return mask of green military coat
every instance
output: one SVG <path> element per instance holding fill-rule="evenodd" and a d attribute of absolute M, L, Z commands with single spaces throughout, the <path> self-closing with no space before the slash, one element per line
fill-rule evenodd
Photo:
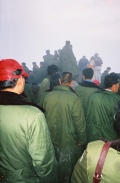
<path fill-rule="evenodd" d="M 25 99 L 21 96 L 12 92 L 0 92 L 0 173 L 4 175 L 4 179 L 3 183 L 57 183 L 57 163 L 55 157 L 53 146 L 51 141 L 47 125 L 44 115 L 38 108 L 33 106 L 24 100 Z"/>
<path fill-rule="evenodd" d="M 104 144 L 104 142 L 102 141 L 95 141 L 88 144 L 87 148 L 82 156 L 78 161 L 74 169 L 71 180 L 71 183 L 92 183 L 93 179 L 93 175 L 95 172 L 96 165 L 98 161 L 100 154 L 101 151 Z M 111 148 L 109 148 L 108 154 L 107 154 L 104 165 L 102 171 L 102 178 L 100 183 L 119 183 L 120 181 L 120 172 L 119 174 L 120 166 L 120 155 L 115 149 Z"/>
<path fill-rule="evenodd" d="M 89 101 L 87 112 L 87 119 L 86 117 L 87 125 L 87 138 L 88 142 L 101 139 L 102 138 L 104 138 L 110 140 L 114 140 L 119 138 L 117 135 L 115 130 L 114 129 L 114 113 L 115 115 L 117 105 L 120 100 L 120 96 L 111 91 L 103 90 L 97 92 L 92 95 Z"/>
<path fill-rule="evenodd" d="M 80 99 L 82 103 L 85 115 L 85 118 L 87 113 L 88 102 L 91 95 L 92 97 L 92 94 L 100 89 L 95 83 L 87 81 L 84 81 L 82 82 L 78 85 L 76 86 L 75 91 L 78 96 Z"/>
<path fill-rule="evenodd" d="M 83 108 L 80 101 L 78 97 L 72 90 L 69 86 L 64 86 L 60 85 L 54 87 L 52 92 L 49 92 L 45 97 L 45 99 L 43 105 L 45 109 L 45 114 L 49 129 L 53 145 L 54 145 L 56 155 L 59 166 L 59 182 L 62 183 L 68 183 L 70 176 L 74 166 L 80 155 L 83 151 L 83 146 L 81 145 L 85 144 L 86 140 L 86 124 L 84 116 Z"/>

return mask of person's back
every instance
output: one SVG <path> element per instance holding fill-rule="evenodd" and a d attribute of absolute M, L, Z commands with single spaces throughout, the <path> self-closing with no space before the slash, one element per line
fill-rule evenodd
<path fill-rule="evenodd" d="M 79 156 L 82 152 L 83 148 L 81 144 L 85 144 L 86 134 L 86 126 L 82 105 L 77 96 L 71 88 L 71 87 L 66 84 L 61 83 L 61 85 L 57 86 L 55 86 L 51 92 L 46 95 L 44 102 L 45 114 L 47 121 L 52 141 L 53 144 L 55 149 L 56 155 L 57 160 L 59 164 L 59 182 L 62 183 L 68 183 L 73 168 Z M 64 77 L 65 77 L 70 74 L 67 72 L 68 73 L 63 73 Z"/>
<path fill-rule="evenodd" d="M 70 44 L 70 41 L 66 41 L 66 44 L 63 48 L 60 54 L 60 63 L 61 71 L 64 72 L 70 72 L 74 75 L 73 76 L 79 75 L 78 74 L 77 62 L 73 52 L 72 47 Z"/>
<path fill-rule="evenodd" d="M 54 74 L 58 72 L 58 67 L 55 65 L 51 65 L 47 67 L 47 75 L 45 79 L 44 79 L 40 85 L 40 88 L 37 99 L 37 104 L 42 107 L 43 106 L 43 102 L 46 94 L 45 92 L 47 92 L 45 91 L 50 89 L 50 77 Z"/>
<path fill-rule="evenodd" d="M 78 67 L 79 67 L 79 71 L 81 71 L 81 72 L 86 68 L 87 68 L 88 63 L 89 63 L 87 58 L 84 56 L 79 60 Z"/>
<path fill-rule="evenodd" d="M 89 183 L 93 182 L 93 177 L 95 174 L 96 166 L 98 171 L 100 175 L 97 174 L 98 179 L 99 178 L 101 177 L 100 183 L 119 183 L 120 181 L 120 174 L 118 173 L 120 168 L 120 139 L 114 141 L 108 142 L 108 140 L 104 139 L 103 140 L 99 140 L 95 141 L 89 143 L 86 149 L 83 154 L 78 161 L 74 168 L 71 180 L 71 183 Z M 119 136 L 120 134 L 120 101 L 117 106 L 118 106 L 116 111 L 113 117 L 114 129 L 115 127 L 116 132 Z M 103 150 L 103 146 L 106 145 L 107 142 L 110 143 L 110 146 L 106 155 L 106 150 L 105 147 L 103 152 L 102 148 Z M 98 159 L 99 160 L 99 167 L 98 165 Z M 100 172 L 100 171 L 101 167 L 102 169 L 101 173 Z M 106 159 L 103 161 L 104 157 Z M 102 151 L 102 155 L 101 156 L 101 151 Z M 103 168 L 102 168 L 102 164 L 103 164 Z M 101 175 L 102 173 L 102 177 Z"/>
<path fill-rule="evenodd" d="M 87 147 L 83 155 L 79 160 L 76 165 L 73 172 L 71 180 L 71 183 L 92 183 L 93 179 L 93 175 L 94 175 L 97 162 L 100 155 L 100 153 L 104 144 L 104 142 L 99 140 L 98 141 L 90 142 Z M 120 153 L 116 150 L 110 147 L 106 157 L 102 172 L 102 177 L 100 183 L 119 183 L 120 181 L 120 176 L 119 172 L 120 168 Z M 120 145 L 120 141 L 119 139 L 119 143 Z"/>
<path fill-rule="evenodd" d="M 105 87 L 104 84 L 104 82 L 105 76 L 109 74 L 109 71 L 112 69 L 110 67 L 106 67 L 108 68 L 102 73 L 101 78 L 101 83 L 100 85 L 103 89 Z"/>
<path fill-rule="evenodd" d="M 0 61 L 0 121 L 1 119 L 0 128 L 0 132 L 1 130 L 0 136 L 1 140 L 0 141 L 0 160 L 1 164 L 0 171 L 0 180 L 4 183 L 9 183 L 7 182 L 16 183 L 22 182 L 25 183 L 33 183 L 46 182 L 56 183 L 57 179 L 57 165 L 56 160 L 54 154 L 54 150 L 51 142 L 49 133 L 45 118 L 43 113 L 38 106 L 28 102 L 20 95 L 24 91 L 25 78 L 25 73 L 19 63 L 11 59 L 7 59 Z"/>
<path fill-rule="evenodd" d="M 120 96 L 115 93 L 118 91 L 119 85 L 119 81 L 117 75 L 118 74 L 112 73 L 105 77 L 105 82 L 106 90 L 100 90 L 95 93 L 91 96 L 88 104 L 87 113 L 87 118 L 86 116 L 87 124 L 87 138 L 88 142 L 95 140 L 98 140 L 102 138 L 105 138 L 109 140 L 114 140 L 119 138 L 114 129 L 113 124 L 113 115 L 115 112 L 115 108 L 118 102 L 119 100 L 120 102 Z"/>
<path fill-rule="evenodd" d="M 40 84 L 42 83 L 43 79 L 45 79 L 45 78 L 47 74 L 47 70 L 44 64 L 44 62 L 40 62 L 40 66 L 41 65 L 37 72 L 36 76 L 34 80 L 35 83 Z"/>
<path fill-rule="evenodd" d="M 93 69 L 91 68 L 88 68 L 84 69 L 82 73 L 84 75 L 82 76 L 84 81 L 80 83 L 78 83 L 80 84 L 76 86 L 75 91 L 78 96 L 80 99 L 82 103 L 85 115 L 85 117 L 86 117 L 88 102 L 91 95 L 92 97 L 92 94 L 100 89 L 96 84 L 92 82 L 93 73 Z"/>
<path fill-rule="evenodd" d="M 54 57 L 54 55 L 50 54 L 50 50 L 46 50 L 46 55 L 43 56 L 44 61 L 44 65 L 46 68 L 47 70 L 47 67 L 55 63 L 53 63 Z"/>

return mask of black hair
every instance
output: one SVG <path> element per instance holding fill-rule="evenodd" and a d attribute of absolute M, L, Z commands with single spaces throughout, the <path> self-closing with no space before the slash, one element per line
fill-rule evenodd
<path fill-rule="evenodd" d="M 94 72 L 92 68 L 85 68 L 82 72 L 83 76 L 84 74 L 85 79 L 92 79 Z"/>
<path fill-rule="evenodd" d="M 8 88 L 13 88 L 16 84 L 18 80 L 18 78 L 14 78 L 14 79 L 2 81 L 0 81 L 0 90 L 2 90 Z M 22 71 L 21 69 L 19 69 L 15 70 L 12 74 L 13 75 L 19 75 L 23 72 Z"/>
<path fill-rule="evenodd" d="M 105 88 L 110 88 L 115 84 L 119 83 L 119 78 L 117 74 L 113 72 L 111 73 L 106 76 L 105 77 L 104 82 Z"/>
<path fill-rule="evenodd" d="M 53 74 L 50 78 L 50 90 L 52 90 L 54 86 L 60 85 L 59 84 L 60 75 L 57 73 L 55 74 Z"/>
<path fill-rule="evenodd" d="M 62 83 L 66 84 L 71 82 L 73 80 L 73 76 L 72 73 L 68 72 L 63 72 L 61 75 L 61 83 Z"/>
<path fill-rule="evenodd" d="M 58 67 L 55 65 L 51 65 L 47 67 L 47 71 L 48 75 L 52 75 L 58 72 Z"/>

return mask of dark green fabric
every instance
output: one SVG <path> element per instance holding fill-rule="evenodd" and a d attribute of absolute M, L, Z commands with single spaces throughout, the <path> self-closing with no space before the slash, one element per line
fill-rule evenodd
<path fill-rule="evenodd" d="M 60 63 L 61 71 L 64 72 L 70 72 L 74 75 L 78 75 L 78 71 L 77 62 L 71 47 L 69 44 L 68 46 L 64 46 L 60 54 Z"/>
<path fill-rule="evenodd" d="M 35 83 L 40 84 L 46 76 L 47 74 L 47 70 L 45 66 L 43 66 L 39 68 L 37 72 L 36 76 L 34 80 Z"/>
<path fill-rule="evenodd" d="M 24 98 L 22 96 L 15 94 L 11 92 L 0 92 L 0 150 L 0 171 L 5 177 L 4 183 L 35 183 L 39 182 L 44 183 L 57 183 L 57 164 L 53 147 L 50 137 L 48 129 L 44 115 L 39 109 L 30 105 L 25 105 L 27 101 L 23 102 Z M 4 96 L 5 93 L 5 98 Z"/>
<path fill-rule="evenodd" d="M 86 118 L 88 103 L 89 99 L 92 95 L 92 94 L 100 89 L 97 85 L 91 82 L 85 81 L 80 84 L 76 86 L 75 91 L 78 96 L 80 99 L 82 103 L 85 115 Z"/>
<path fill-rule="evenodd" d="M 46 96 L 44 102 L 45 114 L 47 121 L 51 137 L 55 150 L 59 166 L 59 183 L 68 183 L 71 174 L 74 166 L 79 157 L 82 153 L 84 147 L 78 144 L 85 144 L 86 142 L 86 124 L 84 116 L 83 108 L 80 101 L 78 97 L 72 90 L 69 86 L 63 86 L 59 85 L 54 87 L 52 92 L 49 92 Z"/>
<path fill-rule="evenodd" d="M 116 108 L 117 105 L 120 100 L 120 96 L 110 91 L 109 91 L 102 90 L 97 92 L 92 95 L 89 101 L 88 107 L 87 118 L 86 117 L 87 123 L 87 138 L 88 142 L 101 139 L 102 138 L 108 139 L 109 140 L 113 140 L 118 139 L 118 137 L 114 129 L 113 122 L 115 112 Z"/>
<path fill-rule="evenodd" d="M 29 97 L 30 101 L 36 104 L 37 102 L 32 91 L 31 85 L 26 83 L 25 84 L 24 91 L 27 96 Z"/>
<path fill-rule="evenodd" d="M 37 101 L 37 105 L 41 106 L 42 108 L 44 100 L 46 94 L 46 90 L 50 89 L 50 80 L 48 76 L 42 81 L 41 85 L 40 83 L 40 88 L 38 94 Z"/>
<path fill-rule="evenodd" d="M 105 87 L 104 82 L 105 77 L 108 75 L 108 71 L 106 70 L 102 73 L 101 80 L 101 84 L 100 84 L 103 89 Z"/>

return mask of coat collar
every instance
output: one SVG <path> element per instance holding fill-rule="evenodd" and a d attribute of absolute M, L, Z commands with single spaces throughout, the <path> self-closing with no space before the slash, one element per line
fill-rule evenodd
<path fill-rule="evenodd" d="M 78 84 L 84 87 L 89 87 L 96 88 L 100 89 L 100 87 L 95 84 L 95 83 L 87 81 L 84 81 Z"/>
<path fill-rule="evenodd" d="M 26 101 L 24 92 L 22 95 L 20 95 L 16 93 L 5 91 L 4 92 L 0 91 L 0 105 L 30 105 L 36 107 L 42 111 L 44 114 L 45 110 L 43 108 L 35 104 L 34 104 L 31 102 Z"/>

